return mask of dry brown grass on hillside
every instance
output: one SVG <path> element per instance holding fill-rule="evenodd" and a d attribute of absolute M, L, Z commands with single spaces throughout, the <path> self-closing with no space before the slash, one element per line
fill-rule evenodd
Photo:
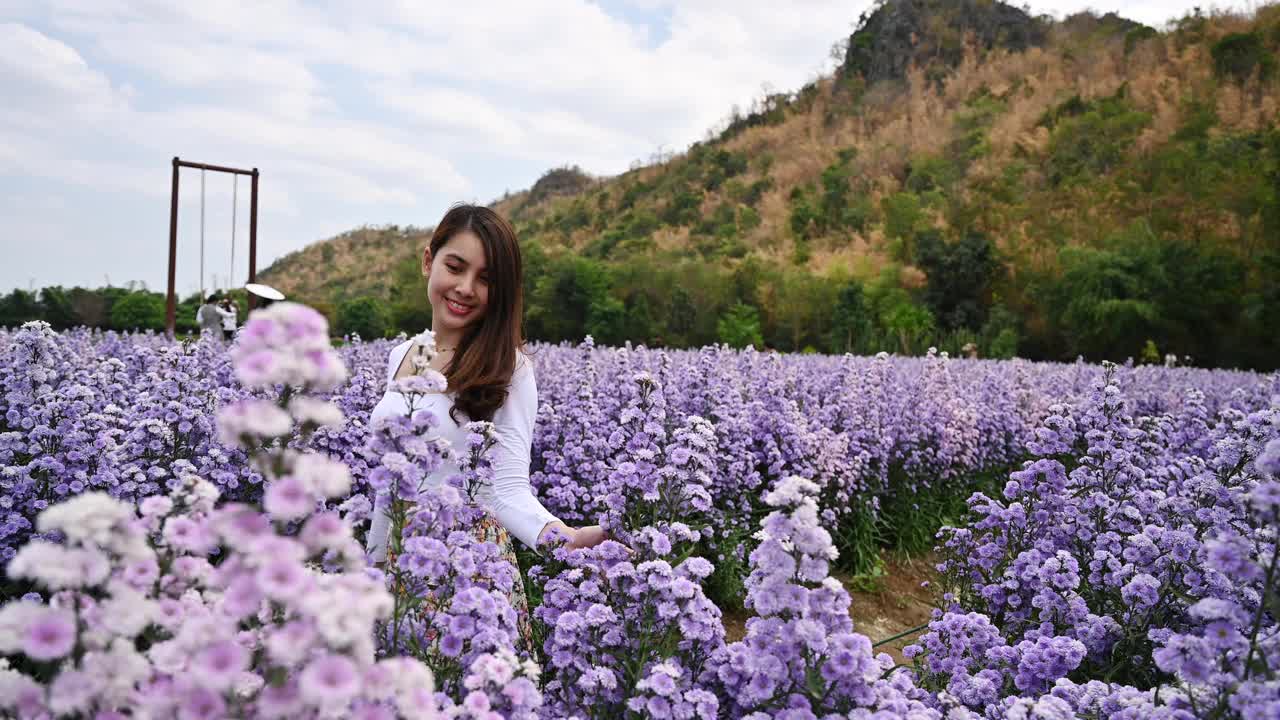
<path fill-rule="evenodd" d="M 336 296 L 351 294 L 368 294 L 387 297 L 395 267 L 403 261 L 414 257 L 429 237 L 429 232 L 421 229 L 378 228 L 364 227 L 315 244 L 279 259 L 258 275 L 261 280 L 278 288 L 288 296 L 315 302 L 325 302 Z"/>
<path fill-rule="evenodd" d="M 1225 34 L 1280 24 L 1280 3 L 1248 15 L 1216 13 L 1201 22 L 1184 22 L 1185 31 L 1164 33 L 1126 46 L 1124 26 L 1107 19 L 1080 16 L 1054 25 L 1046 45 L 1021 52 L 981 51 L 972 45 L 939 91 L 917 68 L 902 81 L 876 84 L 853 100 L 851 86 L 832 77 L 818 78 L 807 111 L 790 111 L 780 124 L 748 127 L 718 146 L 749 157 L 749 171 L 735 178 L 739 188 L 765 177 L 756 160 L 767 154 L 773 161 L 766 174 L 773 184 L 755 204 L 761 223 L 739 240 L 768 262 L 792 263 L 795 242 L 789 224 L 791 191 L 801 185 L 819 186 L 822 174 L 846 148 L 854 149 L 855 192 L 866 192 L 877 216 L 882 198 L 902 190 L 912 163 L 926 156 L 946 153 L 959 135 L 958 122 L 985 94 L 1001 102 L 985 133 L 987 145 L 955 190 L 988 204 L 976 228 L 987 232 L 1010 258 L 1009 270 L 1051 268 L 1061 242 L 1092 242 L 1105 229 L 1124 225 L 1133 202 L 1087 187 L 1051 187 L 1043 171 L 1051 134 L 1038 124 L 1045 113 L 1078 94 L 1085 102 L 1111 95 L 1124 86 L 1132 105 L 1152 117 L 1134 143 L 1140 152 L 1165 143 L 1185 121 L 1188 100 L 1214 98 L 1219 120 L 1211 132 L 1249 131 L 1265 127 L 1280 115 L 1280 85 L 1252 79 L 1241 86 L 1214 78 L 1210 46 Z M 547 219 L 588 198 L 593 224 L 563 236 L 551 228 L 535 233 L 549 252 L 580 251 L 623 214 L 617 203 L 624 190 L 639 182 L 662 184 L 662 190 L 640 197 L 635 208 L 658 213 L 670 199 L 671 183 L 653 183 L 681 170 L 691 158 L 682 154 L 584 185 L 577 195 L 553 195 L 531 204 L 529 191 L 516 192 L 493 203 L 500 212 L 527 222 Z M 397 261 L 413 252 L 363 241 L 357 232 L 327 241 L 329 260 L 314 246 L 282 275 L 281 282 L 308 292 L 341 287 L 377 287 Z M 863 234 L 838 229 L 809 243 L 810 268 L 818 272 L 839 270 L 862 278 L 874 275 L 890 259 L 881 219 L 874 216 Z M 1026 167 L 1017 189 L 1028 196 L 1005 203 L 989 200 L 1016 158 Z M 659 251 L 679 251 L 698 241 L 687 227 L 661 228 L 651 236 Z M 1210 210 L 1186 218 L 1187 227 L 1231 229 L 1236 217 Z M 727 183 L 705 194 L 701 206 L 704 220 L 731 198 Z M 610 196 L 603 214 L 595 200 L 601 190 Z M 933 224 L 941 228 L 946 220 L 934 214 Z"/>

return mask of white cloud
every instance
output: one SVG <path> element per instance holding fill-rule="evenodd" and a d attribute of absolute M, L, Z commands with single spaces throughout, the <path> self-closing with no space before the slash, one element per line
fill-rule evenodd
<path fill-rule="evenodd" d="M 73 108 L 80 111 L 112 106 L 115 100 L 110 81 L 103 73 L 92 70 L 74 48 L 22 24 L 9 22 L 0 24 L 0 87 L 4 87 L 5 105 L 12 110 L 42 110 Z"/>
<path fill-rule="evenodd" d="M 495 142 L 505 147 L 516 147 L 527 139 L 525 131 L 515 117 L 514 108 L 501 108 L 483 96 L 446 87 L 421 88 L 382 84 L 377 91 L 377 98 L 388 107 L 398 110 L 411 120 L 428 130 L 438 130 L 475 141 Z"/>
<path fill-rule="evenodd" d="M 166 233 L 169 158 L 173 157 L 262 168 L 263 252 L 286 252 L 327 233 L 362 223 L 405 222 L 429 225 L 450 202 L 463 196 L 483 201 L 528 184 L 547 167 L 575 162 L 594 174 L 616 173 L 659 148 L 681 150 L 726 116 L 732 105 L 748 105 L 766 86 L 793 91 L 831 65 L 829 48 L 845 37 L 870 0 L 621 0 L 609 8 L 588 0 L 488 0 L 460 3 L 389 0 L 384 2 L 275 0 L 253 3 L 152 0 L 0 0 L 0 192 L 0 196 L 27 195 L 46 185 L 80 212 L 43 213 L 46 231 L 28 214 L 21 231 L 38 236 L 25 264 L 47 269 L 49 282 L 97 282 L 105 263 L 119 280 L 139 271 L 153 287 L 164 279 L 151 255 L 156 236 Z M 1193 0 L 1139 0 L 1129 3 L 1061 0 L 1033 3 L 1033 10 L 1063 14 L 1090 6 L 1155 24 L 1185 11 Z M 115 251 L 80 254 L 62 246 L 92 236 Z M 0 265 L 0 288 L 27 281 Z M 55 266 L 41 263 L 43 248 L 67 261 Z M 184 207 L 192 201 L 190 181 L 184 180 Z"/>

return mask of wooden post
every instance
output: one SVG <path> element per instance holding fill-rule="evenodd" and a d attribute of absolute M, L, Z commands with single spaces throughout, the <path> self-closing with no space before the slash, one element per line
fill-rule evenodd
<path fill-rule="evenodd" d="M 256 257 L 257 235 L 258 205 L 259 172 L 257 168 L 253 168 L 251 176 L 250 220 L 249 239 L 249 265 L 248 282 L 256 283 Z M 248 297 L 248 306 L 251 311 L 256 305 L 256 296 L 249 292 Z"/>
<path fill-rule="evenodd" d="M 166 332 L 169 339 L 174 339 L 176 327 L 176 264 L 177 220 L 179 189 L 179 158 L 175 156 L 172 163 L 171 201 L 169 235 L 168 276 L 166 311 Z"/>

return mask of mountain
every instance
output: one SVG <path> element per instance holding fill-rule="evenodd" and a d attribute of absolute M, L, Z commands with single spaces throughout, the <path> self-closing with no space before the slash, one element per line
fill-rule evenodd
<path fill-rule="evenodd" d="M 292 298 L 304 298 L 313 303 L 318 301 L 339 302 L 350 297 L 371 295 L 385 299 L 390 299 L 393 277 L 397 267 L 407 259 L 412 260 L 429 239 L 430 229 L 390 225 L 379 227 L 366 226 L 349 231 L 282 256 L 258 274 L 258 281 L 274 286 Z"/>
<path fill-rule="evenodd" d="M 1266 327 L 1280 322 L 1280 134 L 1275 127 L 1280 95 L 1276 74 L 1280 7 L 1266 4 L 1249 15 L 1192 13 L 1161 32 L 1115 15 L 1079 14 L 1057 21 L 989 0 L 886 0 L 864 15 L 846 41 L 838 69 L 797 90 L 763 96 L 684 151 L 610 178 L 595 178 L 570 165 L 550 171 L 531 188 L 493 203 L 516 224 L 528 257 L 528 332 L 552 341 L 594 333 L 599 341 L 684 345 L 726 340 L 796 350 L 921 352 L 931 344 L 957 351 L 970 344 L 983 356 L 1158 358 L 1168 351 L 1207 364 L 1274 367 L 1280 346 Z M 306 249 L 262 273 L 307 277 L 297 295 L 337 303 L 353 295 L 376 294 L 398 303 L 389 266 L 413 262 L 420 237 L 364 229 Z M 321 249 L 330 244 L 360 270 L 325 261 Z"/>

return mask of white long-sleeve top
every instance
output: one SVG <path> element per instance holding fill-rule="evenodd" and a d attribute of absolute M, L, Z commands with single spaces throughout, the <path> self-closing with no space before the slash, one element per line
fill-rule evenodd
<path fill-rule="evenodd" d="M 215 306 L 218 314 L 221 319 L 221 325 L 223 330 L 228 331 L 235 331 L 237 324 L 237 312 L 231 309 L 227 309 L 220 306 Z"/>
<path fill-rule="evenodd" d="M 531 548 L 536 546 L 537 537 L 546 524 L 558 520 L 533 495 L 529 477 L 532 432 L 537 410 L 537 391 L 531 359 L 520 352 L 509 387 L 507 398 L 493 418 L 498 440 L 491 450 L 493 484 L 480 497 L 507 531 Z M 454 421 L 449 412 L 454 401 L 454 393 L 432 393 L 419 399 L 413 410 L 430 409 L 440 421 L 436 431 L 460 453 L 466 450 L 466 415 L 459 410 L 462 426 Z M 375 561 L 385 560 L 390 517 L 375 504 L 372 524 L 366 540 L 367 548 Z M 388 389 L 371 412 L 371 421 L 393 414 L 409 414 L 408 399 L 397 392 Z M 390 384 L 413 342 L 407 340 L 391 351 L 388 364 L 387 379 Z M 439 484 L 460 470 L 455 462 L 447 462 L 427 477 L 427 482 Z"/>

